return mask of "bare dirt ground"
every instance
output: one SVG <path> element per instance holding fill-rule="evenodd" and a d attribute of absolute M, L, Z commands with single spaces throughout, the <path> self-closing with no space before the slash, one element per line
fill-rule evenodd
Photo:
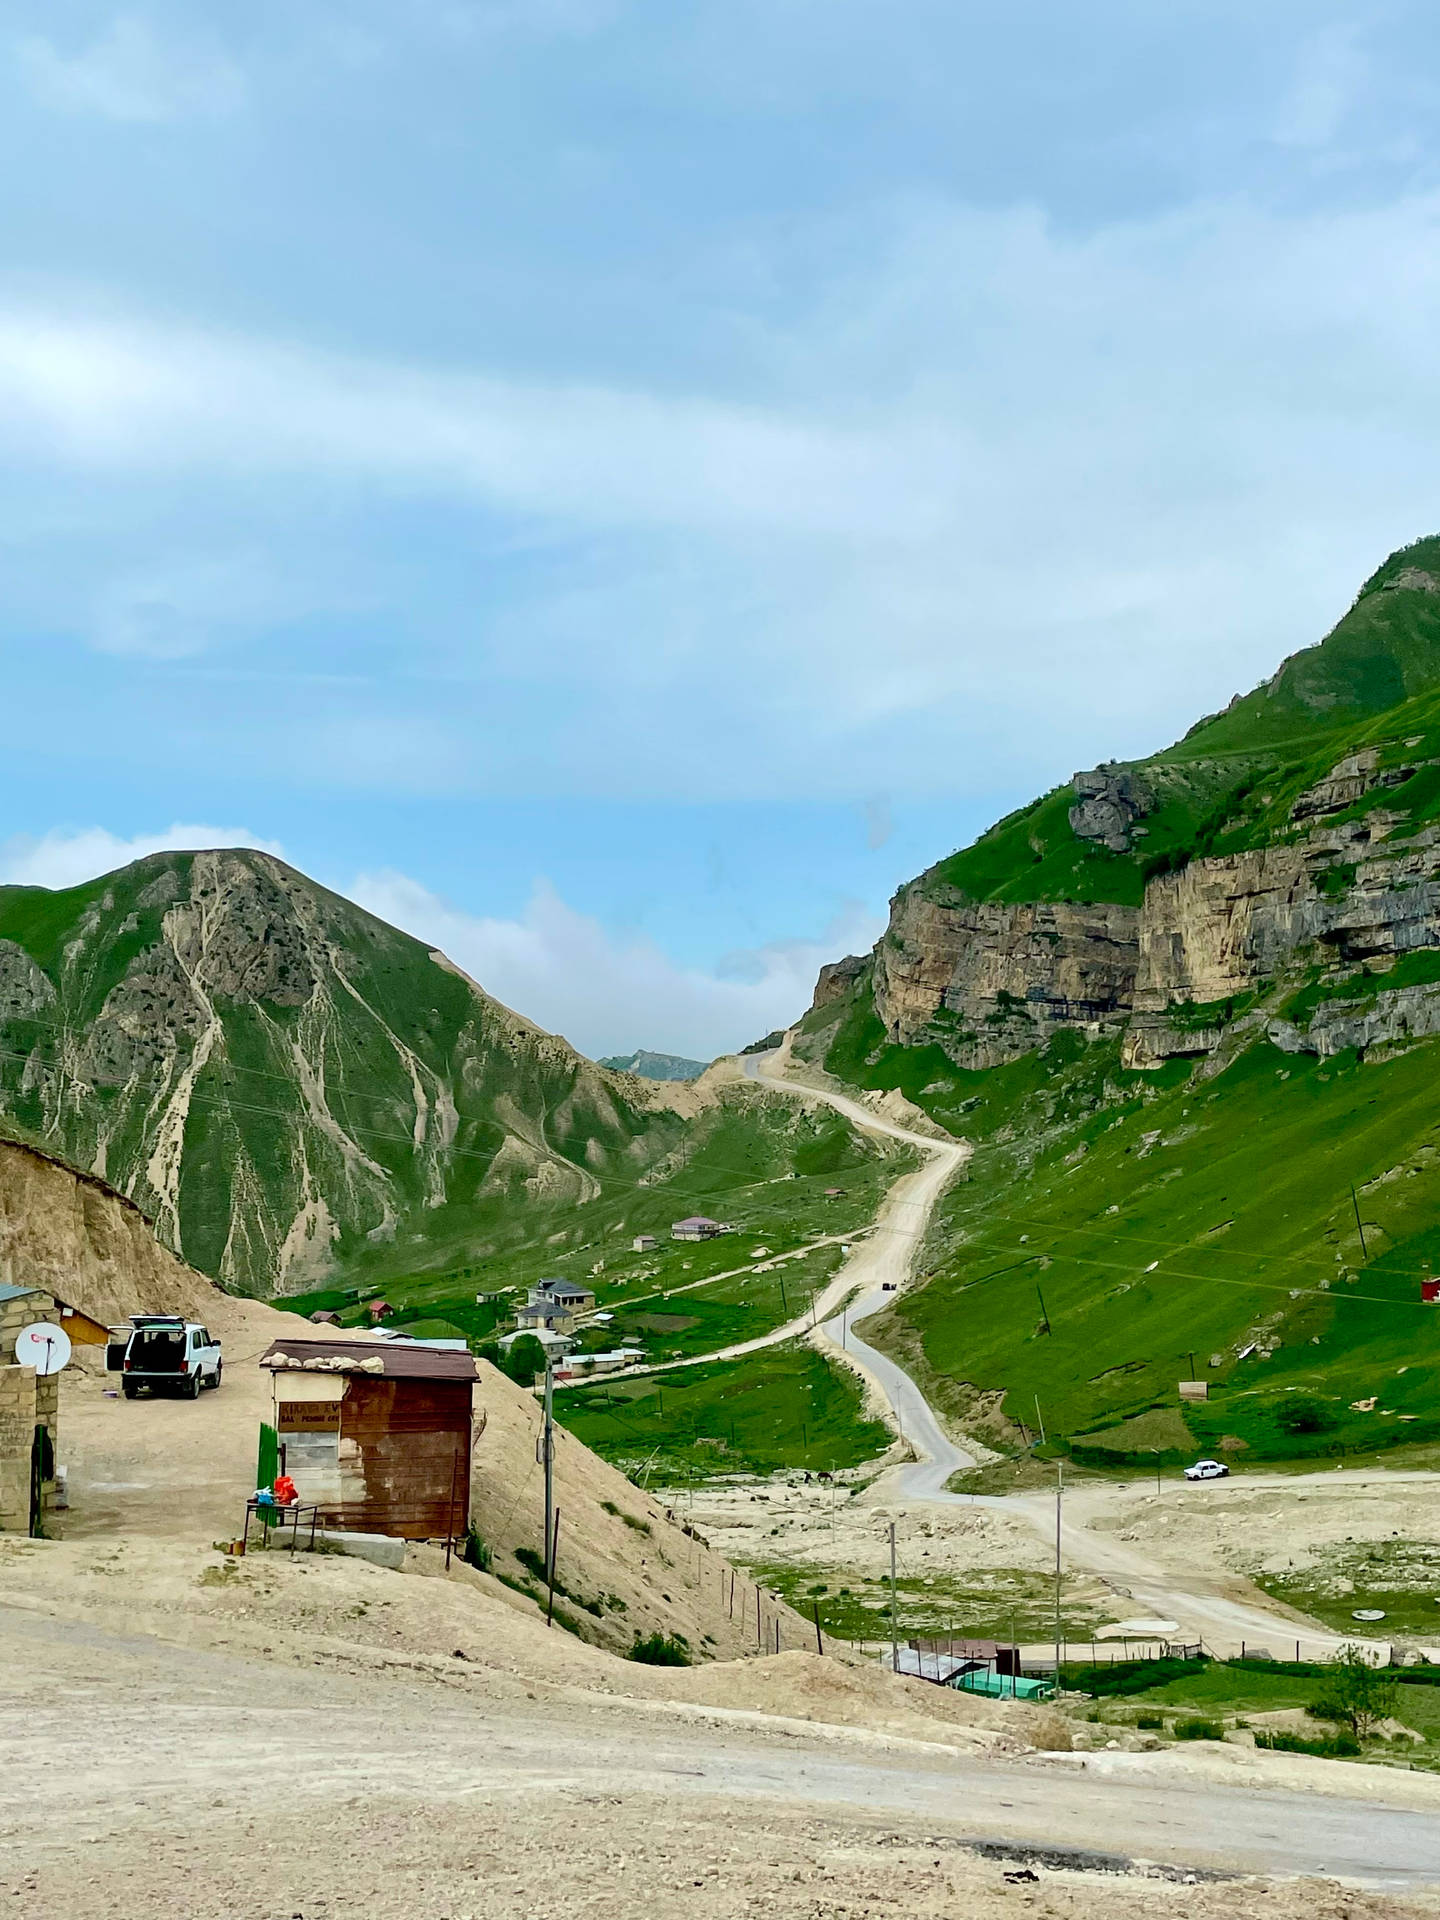
<path fill-rule="evenodd" d="M 194 1633 L 180 1643 L 138 1631 L 118 1594 L 111 1626 L 0 1604 L 0 1682 L 20 1709 L 0 1724 L 0 1886 L 26 1915 L 160 1915 L 435 1917 L 707 1912 L 724 1916 L 988 1916 L 1025 1907 L 1046 1915 L 1322 1916 L 1358 1920 L 1437 1910 L 1439 1797 L 1418 1803 L 1419 1775 L 1367 1800 L 1264 1791 L 1238 1756 L 1229 1777 L 1212 1783 L 1201 1760 L 1170 1778 L 1081 1771 L 1142 1756 L 982 1755 L 777 1717 L 602 1698 L 458 1660 L 296 1635 L 266 1616 L 253 1650 Z M 343 1572 L 372 1611 L 410 1578 L 345 1562 Z M 1301 1760 L 1276 1770 L 1275 1785 L 1304 1785 L 1343 1770 Z M 1309 1876 L 1277 1882 L 1204 1878 L 1237 1870 Z M 1370 1882 L 1368 1892 L 1316 1882 L 1315 1873 Z M 1172 1879 L 1134 1870 L 1134 1855 L 1169 1866 Z M 333 1571 L 314 1561 L 294 1581 L 324 1583 Z"/>
<path fill-rule="evenodd" d="M 17 1708 L 0 1725 L 0 1880 L 24 1914 L 397 1916 L 670 1914 L 695 1903 L 720 1916 L 984 1915 L 1027 1905 L 1051 1915 L 1320 1915 L 1364 1920 L 1411 1911 L 1440 1881 L 1440 1781 L 1222 1748 L 1185 1753 L 1068 1753 L 1069 1726 L 1051 1709 L 973 1699 L 800 1650 L 673 1670 L 640 1666 L 545 1626 L 530 1601 L 422 1546 L 402 1573 L 335 1556 L 224 1555 L 269 1386 L 238 1360 L 273 1330 L 264 1308 L 235 1307 L 225 1387 L 195 1403 L 108 1400 L 102 1378 L 69 1380 L 61 1423 L 78 1499 L 65 1540 L 0 1542 L 0 1685 Z M 680 1601 L 684 1551 L 705 1551 L 579 1447 L 566 1483 L 578 1514 L 614 1489 L 650 1535 L 618 1521 L 583 1563 L 645 1595 L 663 1577 Z M 529 1402 L 489 1386 L 491 1471 L 519 1514 L 534 1443 Z M 1189 1871 L 1342 1877 L 1369 1887 L 1154 1879 L 1127 1867 L 1138 1858 Z M 705 1573 L 686 1600 L 694 1627 L 718 1609 Z M 1106 1873 L 1067 1849 L 1109 1855 Z"/>

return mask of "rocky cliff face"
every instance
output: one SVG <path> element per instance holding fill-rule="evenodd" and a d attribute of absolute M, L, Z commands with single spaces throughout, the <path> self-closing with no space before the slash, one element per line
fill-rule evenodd
<path fill-rule="evenodd" d="M 1347 969 L 1385 969 L 1405 956 L 1440 948 L 1440 827 L 1405 835 L 1402 816 L 1375 806 L 1361 818 L 1311 826 L 1280 843 L 1229 856 L 1201 858 L 1147 881 L 1141 905 L 978 902 L 926 875 L 896 894 L 887 932 L 875 949 L 868 988 L 890 1044 L 939 1045 L 962 1068 L 995 1066 L 1042 1045 L 1057 1026 L 1124 1034 L 1124 1064 L 1145 1069 L 1173 1057 L 1216 1053 L 1240 999 L 1281 998 L 1314 974 L 1333 981 L 1335 995 L 1302 1023 L 1271 1020 L 1276 1044 L 1326 1053 L 1352 1046 L 1367 1050 L 1440 1031 L 1440 986 L 1414 985 L 1391 994 L 1370 984 L 1353 1004 L 1342 993 Z M 1307 795 L 1306 821 L 1394 784 L 1352 756 Z M 823 973 L 814 1004 L 819 1010 L 851 990 L 858 977 L 857 962 Z M 1210 1021 L 1191 1011 L 1216 1008 Z"/>
<path fill-rule="evenodd" d="M 991 1066 L 1039 1045 L 1056 1024 L 1096 1026 L 1130 1010 L 1137 960 L 1137 913 L 1120 905 L 1084 906 L 1064 902 L 1021 905 L 971 901 L 956 890 L 915 883 L 895 896 L 888 930 L 874 951 L 873 1002 L 892 1042 L 910 1046 L 935 1037 L 961 1066 Z"/>

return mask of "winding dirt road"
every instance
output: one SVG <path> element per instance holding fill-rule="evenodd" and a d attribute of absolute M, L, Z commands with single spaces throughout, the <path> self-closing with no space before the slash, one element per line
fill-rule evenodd
<path fill-rule="evenodd" d="M 975 1456 L 953 1440 L 909 1373 L 859 1338 L 854 1327 L 891 1301 L 887 1288 L 908 1282 L 938 1197 L 970 1152 L 967 1145 L 936 1140 L 882 1119 L 852 1097 L 785 1078 L 789 1048 L 747 1058 L 747 1072 L 766 1086 L 836 1108 L 857 1126 L 904 1142 L 926 1155 L 928 1164 L 893 1190 L 906 1189 L 897 1207 L 882 1214 L 876 1238 L 842 1268 L 820 1304 L 825 1317 L 811 1336 L 832 1346 L 871 1380 L 886 1402 L 897 1430 L 920 1458 L 887 1471 L 870 1491 L 870 1499 L 912 1505 L 977 1505 L 1010 1512 L 1053 1542 L 1056 1504 L 1052 1494 L 980 1496 L 948 1492 L 949 1479 L 975 1464 Z M 1227 1589 L 1237 1585 L 1161 1566 L 1139 1551 L 1084 1527 L 1084 1489 L 1068 1494 L 1069 1513 L 1060 1526 L 1063 1563 L 1093 1573 L 1130 1602 L 1135 1616 L 1175 1622 L 1176 1638 L 1201 1639 L 1218 1654 L 1265 1648 L 1307 1658 L 1324 1658 L 1359 1635 L 1336 1635 L 1291 1612 L 1267 1606 L 1257 1588 L 1241 1599 Z M 1251 1475 L 1184 1491 L 1194 1498 L 1218 1499 L 1254 1483 Z M 807 1319 L 734 1351 L 741 1352 L 808 1330 Z M 1322 1482 L 1333 1489 L 1335 1475 L 1327 1474 L 1284 1477 L 1287 1490 Z"/>

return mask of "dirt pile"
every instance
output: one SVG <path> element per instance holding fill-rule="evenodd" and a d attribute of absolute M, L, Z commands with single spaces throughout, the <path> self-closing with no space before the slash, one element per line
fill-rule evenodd
<path fill-rule="evenodd" d="M 180 1311 L 198 1318 L 219 1317 L 225 1295 L 159 1243 L 140 1209 L 100 1178 L 79 1172 L 34 1147 L 0 1139 L 0 1283 L 44 1287 L 103 1324 L 121 1321 L 134 1312 Z"/>
<path fill-rule="evenodd" d="M 814 1630 L 784 1603 L 731 1566 L 704 1536 L 558 1426 L 555 1430 L 554 1497 L 560 1514 L 557 1576 L 567 1592 L 559 1603 L 588 1637 L 619 1651 L 628 1650 L 637 1634 L 681 1634 L 697 1657 L 735 1658 L 744 1653 L 775 1652 L 777 1630 L 781 1650 L 807 1645 Z M 485 1409 L 486 1426 L 475 1447 L 472 1508 L 479 1531 L 498 1556 L 500 1569 L 516 1577 L 524 1572 L 515 1550 L 544 1555 L 543 1469 L 537 1458 L 543 1423 L 538 1399 L 483 1362 L 476 1403 Z"/>

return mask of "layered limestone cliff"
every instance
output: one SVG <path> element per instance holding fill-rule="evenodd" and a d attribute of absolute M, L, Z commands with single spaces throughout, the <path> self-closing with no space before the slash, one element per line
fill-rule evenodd
<path fill-rule="evenodd" d="M 1016 905 L 972 901 L 953 888 L 933 887 L 921 881 L 901 890 L 893 902 L 889 928 L 875 950 L 872 981 L 875 1008 L 892 1042 L 909 1045 L 938 1037 L 957 1063 L 971 1068 L 997 1064 L 1042 1043 L 1056 1024 L 1098 1026 L 1130 1011 L 1138 954 L 1138 913 L 1121 905 L 1084 906 L 1065 902 Z"/>
<path fill-rule="evenodd" d="M 1043 1044 L 1057 1026 L 1124 1034 L 1123 1064 L 1146 1069 L 1174 1057 L 1214 1054 L 1235 1019 L 1268 1020 L 1271 1037 L 1281 1046 L 1330 1054 L 1350 1046 L 1368 1052 L 1440 1031 L 1440 982 L 1387 990 L 1374 978 L 1406 956 L 1440 948 L 1440 829 L 1401 836 L 1399 816 L 1375 808 L 1362 819 L 1319 825 L 1276 845 L 1225 857 L 1199 858 L 1147 882 L 1140 908 L 1114 904 L 977 902 L 926 875 L 895 895 L 888 930 L 874 951 L 868 988 L 890 1044 L 939 1046 L 962 1068 L 1002 1065 Z M 1298 1021 L 1276 1017 L 1287 995 L 1314 978 L 1327 981 L 1329 997 Z M 858 965 L 849 960 L 822 976 L 814 1005 L 823 1008 L 854 987 Z M 1345 763 L 1327 800 L 1345 805 L 1353 782 L 1371 777 L 1374 769 Z M 1364 984 L 1352 999 L 1345 992 L 1346 978 L 1364 968 Z"/>

